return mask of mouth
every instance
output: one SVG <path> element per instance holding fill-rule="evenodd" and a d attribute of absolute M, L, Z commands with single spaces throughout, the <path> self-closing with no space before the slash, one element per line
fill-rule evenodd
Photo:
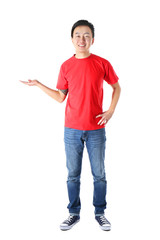
<path fill-rule="evenodd" d="M 80 46 L 78 47 L 84 48 L 86 45 L 85 44 L 81 45 L 83 44 L 77 46 Z"/>

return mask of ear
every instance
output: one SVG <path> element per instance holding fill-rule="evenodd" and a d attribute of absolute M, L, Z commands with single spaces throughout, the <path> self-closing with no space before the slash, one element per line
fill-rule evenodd
<path fill-rule="evenodd" d="M 92 40 L 92 45 L 94 42 L 94 37 Z"/>
<path fill-rule="evenodd" d="M 73 44 L 73 38 L 71 36 L 71 40 Z"/>

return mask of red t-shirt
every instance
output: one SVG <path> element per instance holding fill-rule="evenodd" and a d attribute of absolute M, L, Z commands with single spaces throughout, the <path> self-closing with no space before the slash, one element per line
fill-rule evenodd
<path fill-rule="evenodd" d="M 93 54 L 91 54 L 88 58 L 77 59 L 74 55 L 62 64 L 60 70 L 57 85 L 57 89 L 64 90 L 68 90 L 68 97 L 65 112 L 65 127 L 67 127 L 82 130 L 94 130 L 106 127 L 106 126 L 97 124 L 100 118 L 96 118 L 97 115 L 102 113 L 103 93 L 103 79 L 109 84 L 114 84 L 119 80 L 110 62 L 105 59 Z"/>

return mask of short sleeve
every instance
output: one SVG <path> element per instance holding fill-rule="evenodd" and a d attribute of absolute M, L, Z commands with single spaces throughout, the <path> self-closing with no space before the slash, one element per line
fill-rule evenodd
<path fill-rule="evenodd" d="M 110 62 L 108 61 L 107 61 L 104 66 L 105 68 L 105 73 L 104 80 L 109 84 L 114 84 L 119 81 L 117 80 L 119 79 L 112 66 Z"/>
<path fill-rule="evenodd" d="M 63 65 L 62 63 L 59 74 L 56 88 L 60 90 L 68 90 L 68 82 L 65 76 L 64 67 L 63 69 Z"/>

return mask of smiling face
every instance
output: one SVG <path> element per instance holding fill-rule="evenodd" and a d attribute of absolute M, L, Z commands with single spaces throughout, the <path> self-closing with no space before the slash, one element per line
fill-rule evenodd
<path fill-rule="evenodd" d="M 74 29 L 72 41 L 74 46 L 76 50 L 76 57 L 88 57 L 90 55 L 89 50 L 94 41 L 93 36 L 92 38 L 92 33 L 91 29 L 87 26 L 79 26 Z"/>

